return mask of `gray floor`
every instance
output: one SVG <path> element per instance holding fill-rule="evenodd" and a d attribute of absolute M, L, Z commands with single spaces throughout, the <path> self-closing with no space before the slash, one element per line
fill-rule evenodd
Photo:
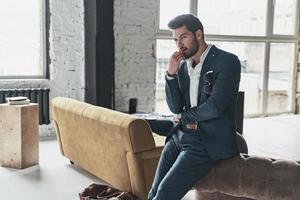
<path fill-rule="evenodd" d="M 101 183 L 101 180 L 82 170 L 74 166 L 70 165 L 68 160 L 61 156 L 57 145 L 57 141 L 54 140 L 50 141 L 40 141 L 40 164 L 32 167 L 21 170 L 17 170 L 0 167 L 0 199 L 19 200 L 79 200 L 78 193 L 85 187 L 94 182 Z M 267 156 L 275 158 L 280 158 L 300 160 L 300 149 L 297 144 L 300 144 L 300 115 L 290 115 L 288 116 L 283 116 L 255 119 L 246 119 L 244 123 L 244 135 L 248 143 L 250 155 L 254 155 Z M 185 198 L 186 200 L 193 199 L 193 192 L 189 192 Z"/>
<path fill-rule="evenodd" d="M 263 118 L 259 118 L 247 119 L 244 122 L 244 136 L 248 144 L 249 152 L 250 155 L 255 155 L 266 156 L 274 158 L 280 158 L 296 160 L 300 160 L 300 150 L 299 146 L 300 142 L 300 115 L 284 115 L 280 116 Z"/>

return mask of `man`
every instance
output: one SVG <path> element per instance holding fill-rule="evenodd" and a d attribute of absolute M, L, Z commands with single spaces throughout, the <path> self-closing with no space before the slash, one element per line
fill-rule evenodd
<path fill-rule="evenodd" d="M 232 54 L 221 50 L 212 45 L 208 45 L 205 41 L 203 27 L 198 18 L 190 14 L 185 14 L 176 17 L 167 24 L 172 31 L 174 40 L 178 49 L 171 57 L 169 61 L 169 65 L 166 74 L 166 97 L 168 105 L 171 111 L 176 114 L 175 121 L 177 124 L 167 137 L 166 143 L 161 155 L 152 187 L 148 196 L 148 200 L 179 200 L 195 185 L 198 180 L 205 176 L 218 160 L 229 158 L 238 154 L 235 134 L 235 122 L 234 117 L 236 100 L 239 86 L 241 66 L 238 57 Z"/>

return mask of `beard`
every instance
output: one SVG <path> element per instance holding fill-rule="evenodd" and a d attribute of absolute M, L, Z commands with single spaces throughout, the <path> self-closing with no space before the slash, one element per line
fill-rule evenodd
<path fill-rule="evenodd" d="M 198 52 L 199 46 L 198 42 L 194 37 L 192 44 L 190 48 L 185 48 L 184 46 L 182 53 L 185 59 L 187 59 L 191 57 L 196 54 L 197 50 Z"/>

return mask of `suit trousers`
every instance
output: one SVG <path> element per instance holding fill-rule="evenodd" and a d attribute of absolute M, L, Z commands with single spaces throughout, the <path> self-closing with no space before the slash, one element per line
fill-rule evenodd
<path fill-rule="evenodd" d="M 200 133 L 188 133 L 178 129 L 171 137 L 167 142 L 162 152 L 156 171 L 152 187 L 148 195 L 148 200 L 179 200 L 196 184 L 198 180 L 205 176 L 214 165 L 215 165 L 216 161 L 210 158 L 206 150 L 200 137 Z"/>

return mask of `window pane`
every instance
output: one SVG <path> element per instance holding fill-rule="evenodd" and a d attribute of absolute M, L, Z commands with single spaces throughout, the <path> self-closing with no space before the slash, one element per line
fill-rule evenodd
<path fill-rule="evenodd" d="M 165 73 L 167 69 L 169 59 L 171 55 L 175 50 L 176 52 L 176 46 L 174 41 L 172 40 L 157 40 L 157 53 L 156 58 L 157 56 L 156 71 L 156 97 L 155 108 L 155 112 L 167 115 L 172 114 L 167 105 L 165 97 Z"/>
<path fill-rule="evenodd" d="M 295 31 L 296 15 L 296 0 L 276 0 L 275 2 L 274 15 L 274 21 L 273 32 L 274 34 L 289 35 L 294 35 Z"/>
<path fill-rule="evenodd" d="M 291 96 L 290 91 L 292 76 L 291 78 L 294 67 L 295 44 L 283 43 L 271 43 L 270 60 L 269 74 L 268 87 L 268 113 L 277 112 L 282 112 L 290 110 Z"/>
<path fill-rule="evenodd" d="M 43 69 L 41 49 L 41 22 L 40 7 L 41 0 L 28 0 L 24 1 L 14 0 L 0 0 L 0 27 L 1 25 L 0 34 L 0 76 L 10 76 L 43 75 Z"/>
<path fill-rule="evenodd" d="M 168 29 L 167 25 L 169 21 L 175 17 L 180 14 L 184 14 L 189 13 L 190 1 L 191 0 L 160 0 L 160 18 L 159 20 L 160 24 L 159 28 L 162 29 Z"/>
<path fill-rule="evenodd" d="M 266 35 L 266 22 L 267 0 L 220 0 L 198 0 L 198 15 L 203 24 L 205 33 L 208 34 L 234 35 L 257 36 L 262 36 Z"/>
<path fill-rule="evenodd" d="M 245 92 L 245 96 L 244 113 L 245 115 L 254 114 L 258 114 L 260 113 L 262 93 L 262 78 L 263 78 L 262 74 L 264 63 L 264 55 L 265 43 L 237 42 L 211 42 L 218 47 L 229 52 L 233 53 L 239 57 L 242 66 L 240 86 L 239 90 Z"/>

